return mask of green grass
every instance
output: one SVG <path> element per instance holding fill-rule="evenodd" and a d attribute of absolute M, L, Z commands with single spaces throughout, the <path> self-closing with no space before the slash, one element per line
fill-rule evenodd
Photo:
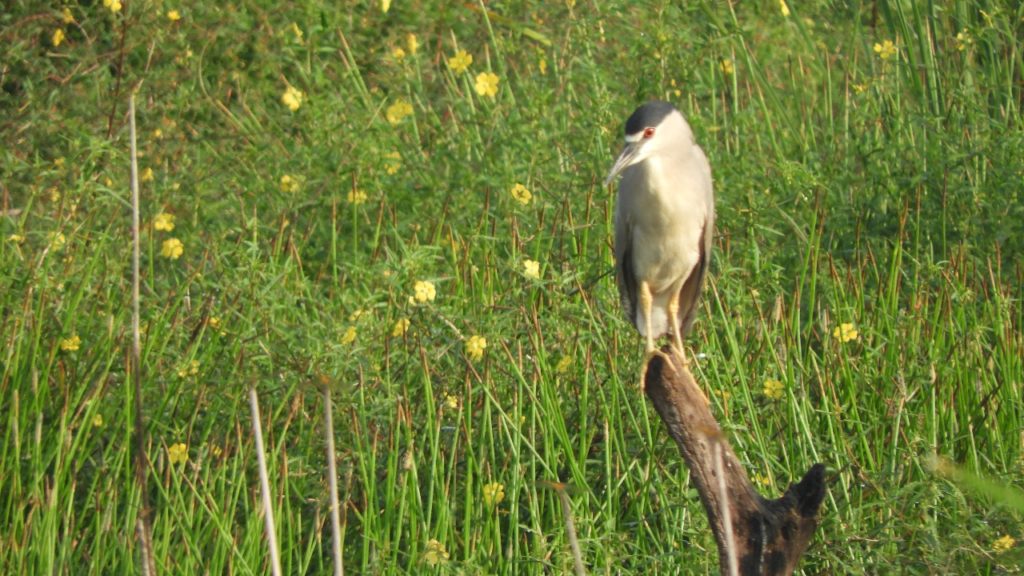
<path fill-rule="evenodd" d="M 829 464 L 831 483 L 819 531 L 801 566 L 805 573 L 1001 574 L 1021 571 L 1021 546 L 999 553 L 993 543 L 1005 534 L 1021 540 L 1024 349 L 1024 123 L 1021 119 L 1024 11 L 1012 2 L 789 2 L 790 16 L 768 0 L 742 3 L 489 3 L 395 2 L 385 14 L 378 3 L 129 3 L 116 15 L 99 3 L 68 5 L 75 23 L 61 23 L 61 6 L 14 1 L 0 15 L 0 351 L 0 573 L 136 574 L 135 518 L 141 498 L 131 470 L 132 388 L 126 374 L 131 342 L 127 99 L 136 86 L 143 181 L 142 349 L 156 561 L 161 573 L 268 573 L 246 387 L 259 390 L 284 572 L 329 574 L 330 544 L 320 382 L 332 385 L 348 573 L 543 574 L 573 569 L 555 482 L 567 483 L 585 562 L 593 574 L 716 573 L 715 547 L 682 460 L 637 386 L 642 343 L 618 312 L 609 248 L 614 195 L 600 184 L 619 146 L 622 121 L 640 101 L 654 97 L 673 100 L 687 116 L 713 165 L 719 214 L 715 256 L 702 314 L 689 344 L 705 356 L 696 369 L 737 451 L 768 496 L 778 495 L 815 461 Z M 474 77 L 487 70 L 501 78 L 496 98 L 477 95 Z M 445 63 L 461 47 L 474 57 L 467 72 L 455 74 Z M 430 539 L 443 545 L 450 558 L 435 568 L 424 562 Z M 436 285 L 434 302 L 411 304 L 415 281 Z M 483 359 L 471 359 L 464 346 L 472 334 L 488 339 Z M 397 101 L 409 102 L 413 113 L 392 126 L 386 112 Z M 294 113 L 280 100 L 289 84 L 306 95 Z M 853 323 L 860 337 L 844 343 L 832 335 L 842 323 Z M 502 502 L 488 502 L 482 489 L 495 481 L 505 488 Z M 189 462 L 171 464 L 167 448 L 187 444 Z M 176 216 L 173 232 L 150 226 L 159 212 Z M 180 259 L 160 256 L 170 237 L 184 244 Z M 766 378 L 784 383 L 781 400 L 762 393 Z M 524 207 L 509 194 L 517 182 L 534 194 Z M 898 55 L 883 60 L 872 46 L 894 40 Z M 935 455 L 955 463 L 957 474 L 936 474 Z M 522 274 L 526 258 L 540 262 L 540 280 Z M 391 335 L 402 318 L 411 320 L 407 334 Z M 82 341 L 77 351 L 60 348 L 74 334 Z M 296 191 L 280 184 L 284 174 L 300 182 Z"/>

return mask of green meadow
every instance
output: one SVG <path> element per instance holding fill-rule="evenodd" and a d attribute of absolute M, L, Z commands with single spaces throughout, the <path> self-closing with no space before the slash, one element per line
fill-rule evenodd
<path fill-rule="evenodd" d="M 332 573 L 323 387 L 331 390 L 345 570 L 349 574 L 567 574 L 574 568 L 560 497 L 567 495 L 585 566 L 593 574 L 716 574 L 716 545 L 679 452 L 638 385 L 644 344 L 620 312 L 610 252 L 615 189 L 601 184 L 622 144 L 623 122 L 638 104 L 658 97 L 683 111 L 712 164 L 718 217 L 713 262 L 689 348 L 698 356 L 692 367 L 736 452 L 764 496 L 777 497 L 815 462 L 827 464 L 829 486 L 819 528 L 800 566 L 804 574 L 1007 574 L 1024 572 L 1024 305 L 1024 6 L 1001 0 L 590 2 L 552 1 L 175 2 L 171 0 L 10 1 L 0 13 L 0 574 L 141 574 L 136 521 L 144 497 L 135 476 L 129 97 L 135 95 L 141 213 L 141 383 L 154 559 L 159 574 L 268 574 L 270 569 L 248 390 L 258 392 L 274 518 L 284 574 Z"/>

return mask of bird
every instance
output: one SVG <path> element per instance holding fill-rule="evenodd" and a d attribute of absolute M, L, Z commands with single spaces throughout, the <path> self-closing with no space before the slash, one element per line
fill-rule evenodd
<path fill-rule="evenodd" d="M 688 365 L 682 341 L 692 328 L 711 257 L 715 215 L 712 173 L 706 154 L 695 141 L 692 129 L 676 106 L 664 101 L 650 101 L 638 107 L 625 122 L 625 145 L 605 179 L 605 188 L 621 173 L 614 215 L 614 251 L 617 283 L 622 307 L 627 318 L 646 340 L 646 352 L 641 375 L 641 389 L 644 385 L 648 363 L 654 355 L 665 355 L 656 349 L 655 340 L 671 334 L 674 347 L 684 367 Z"/>

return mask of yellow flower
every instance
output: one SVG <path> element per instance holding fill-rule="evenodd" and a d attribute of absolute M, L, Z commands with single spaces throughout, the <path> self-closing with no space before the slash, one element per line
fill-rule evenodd
<path fill-rule="evenodd" d="M 176 22 L 181 20 L 181 15 L 179 11 L 175 9 L 171 9 L 166 14 L 167 18 L 172 22 Z"/>
<path fill-rule="evenodd" d="M 409 33 L 406 37 L 406 42 L 409 53 L 414 55 L 417 53 L 419 45 L 417 37 L 415 34 Z"/>
<path fill-rule="evenodd" d="M 1014 547 L 1017 541 L 1010 535 L 1005 535 L 995 540 L 992 547 L 994 552 L 998 553 L 1002 553 L 1007 551 Z"/>
<path fill-rule="evenodd" d="M 159 231 L 172 231 L 175 227 L 174 221 L 175 217 L 173 214 L 165 213 L 159 213 L 154 219 L 153 228 Z"/>
<path fill-rule="evenodd" d="M 483 357 L 487 344 L 486 338 L 478 335 L 473 335 L 465 342 L 465 350 L 467 355 L 472 360 L 479 360 Z"/>
<path fill-rule="evenodd" d="M 62 22 L 65 24 L 69 24 L 75 22 L 75 19 L 69 7 L 65 7 L 62 12 Z"/>
<path fill-rule="evenodd" d="M 107 8 L 113 13 L 117 13 L 122 9 L 122 5 L 120 0 L 103 0 L 103 5 Z"/>
<path fill-rule="evenodd" d="M 208 320 L 208 323 L 210 327 L 215 329 L 219 327 L 221 323 L 221 321 L 219 317 L 215 316 L 211 316 Z"/>
<path fill-rule="evenodd" d="M 504 486 L 500 483 L 496 482 L 492 482 L 484 485 L 482 491 L 484 504 L 489 507 L 499 504 L 504 500 L 505 496 Z"/>
<path fill-rule="evenodd" d="M 763 388 L 763 394 L 770 399 L 775 400 L 782 399 L 784 386 L 781 381 L 773 379 L 766 379 Z"/>
<path fill-rule="evenodd" d="M 390 10 L 391 0 L 381 0 L 380 2 L 381 8 L 382 13 L 386 13 Z"/>
<path fill-rule="evenodd" d="M 394 152 L 386 153 L 384 156 L 385 160 L 384 167 L 387 174 L 392 175 L 397 173 L 401 167 L 401 155 L 396 151 Z"/>
<path fill-rule="evenodd" d="M 427 543 L 423 556 L 423 561 L 430 566 L 435 566 L 445 564 L 448 562 L 449 554 L 445 549 L 444 545 L 435 539 L 430 539 Z"/>
<path fill-rule="evenodd" d="M 857 340 L 859 339 L 859 333 L 853 323 L 843 323 L 836 327 L 833 332 L 833 337 L 844 343 Z"/>
<path fill-rule="evenodd" d="M 21 244 L 25 242 L 25 236 L 18 234 L 12 234 L 8 236 L 8 241 L 9 241 L 15 244 Z"/>
<path fill-rule="evenodd" d="M 413 107 L 409 102 L 403 99 L 398 99 L 387 108 L 385 112 L 385 116 L 388 122 L 393 125 L 397 125 L 408 116 L 413 114 Z"/>
<path fill-rule="evenodd" d="M 65 37 L 64 29 L 58 28 L 53 32 L 51 39 L 51 43 L 54 47 L 58 47 L 63 41 Z"/>
<path fill-rule="evenodd" d="M 767 487 L 770 485 L 770 481 L 769 477 L 759 472 L 755 473 L 752 479 L 755 484 L 762 487 Z"/>
<path fill-rule="evenodd" d="M 340 341 L 342 345 L 349 345 L 356 341 L 357 333 L 357 329 L 353 326 L 349 326 L 341 337 Z"/>
<path fill-rule="evenodd" d="M 361 204 L 366 202 L 368 198 L 367 193 L 359 189 L 350 190 L 347 194 L 347 200 L 350 204 L 357 205 Z"/>
<path fill-rule="evenodd" d="M 561 358 L 555 368 L 557 374 L 564 374 L 568 372 L 572 365 L 573 361 L 573 357 L 570 355 L 566 355 Z"/>
<path fill-rule="evenodd" d="M 517 183 L 512 188 L 510 192 L 514 200 L 525 206 L 529 204 L 532 198 L 532 194 L 524 185 Z"/>
<path fill-rule="evenodd" d="M 541 75 L 546 75 L 548 66 L 546 59 L 542 55 L 538 62 L 538 69 Z"/>
<path fill-rule="evenodd" d="M 785 0 L 779 0 L 780 7 L 780 11 L 783 17 L 787 17 L 791 14 L 788 6 Z"/>
<path fill-rule="evenodd" d="M 429 281 L 416 281 L 414 285 L 414 296 L 415 300 L 421 303 L 424 303 L 435 300 L 436 294 L 435 285 Z"/>
<path fill-rule="evenodd" d="M 540 273 L 539 262 L 532 260 L 525 260 L 523 263 L 523 273 L 527 278 L 536 279 L 540 279 Z"/>
<path fill-rule="evenodd" d="M 51 232 L 48 237 L 49 241 L 49 248 L 54 251 L 59 251 L 65 246 L 66 242 L 66 238 L 64 234 L 59 232 Z"/>
<path fill-rule="evenodd" d="M 154 180 L 154 173 L 152 167 L 146 167 L 139 176 L 141 182 L 148 182 Z"/>
<path fill-rule="evenodd" d="M 190 376 L 194 376 L 198 374 L 200 365 L 198 360 L 192 360 L 187 364 L 178 369 L 177 374 L 179 378 L 186 378 Z"/>
<path fill-rule="evenodd" d="M 472 55 L 463 50 L 459 50 L 455 55 L 447 59 L 447 64 L 448 66 L 454 74 L 459 74 L 467 70 L 472 63 L 473 59 Z"/>
<path fill-rule="evenodd" d="M 187 462 L 189 458 L 187 445 L 179 442 L 170 446 L 167 450 L 168 456 L 168 460 L 171 465 L 181 464 Z"/>
<path fill-rule="evenodd" d="M 483 72 L 477 75 L 475 85 L 475 90 L 480 96 L 495 97 L 498 91 L 498 85 L 500 80 L 498 76 L 492 72 Z"/>
<path fill-rule="evenodd" d="M 444 400 L 443 404 L 445 409 L 452 410 L 457 410 L 459 406 L 459 398 L 452 394 L 446 394 Z"/>
<path fill-rule="evenodd" d="M 211 455 L 215 457 L 220 457 L 224 450 L 218 445 L 215 444 L 210 446 L 209 450 Z"/>
<path fill-rule="evenodd" d="M 70 337 L 60 341 L 59 346 L 62 351 L 70 352 L 79 350 L 81 345 L 81 341 L 80 337 L 76 333 Z"/>
<path fill-rule="evenodd" d="M 289 193 L 294 193 L 299 191 L 300 187 L 300 182 L 298 178 L 297 178 L 287 174 L 281 176 L 279 183 L 279 188 L 282 192 Z"/>
<path fill-rule="evenodd" d="M 304 93 L 291 85 L 288 85 L 281 97 L 281 101 L 287 108 L 293 112 L 297 111 L 301 106 L 305 97 Z"/>
<path fill-rule="evenodd" d="M 164 241 L 161 248 L 161 256 L 174 260 L 178 259 L 183 253 L 184 245 L 178 238 L 171 238 Z"/>
<path fill-rule="evenodd" d="M 397 61 L 399 61 L 405 58 L 406 54 L 405 50 L 400 47 L 394 47 L 391 53 L 392 57 Z"/>
<path fill-rule="evenodd" d="M 393 327 L 391 334 L 392 337 L 400 337 L 404 335 L 408 330 L 410 325 L 410 320 L 407 318 L 402 318 L 397 320 Z"/>
<path fill-rule="evenodd" d="M 290 24 L 288 29 L 292 32 L 297 42 L 302 42 L 303 38 L 303 32 L 296 22 Z"/>
<path fill-rule="evenodd" d="M 958 51 L 964 51 L 974 43 L 974 40 L 967 29 L 962 29 L 956 36 L 956 45 Z"/>
<path fill-rule="evenodd" d="M 881 43 L 874 43 L 873 48 L 874 52 L 884 61 L 890 59 L 898 54 L 898 49 L 891 40 L 886 40 Z"/>
<path fill-rule="evenodd" d="M 102 415 L 96 414 L 93 418 L 91 422 L 94 428 L 101 428 L 104 424 L 104 420 Z"/>
<path fill-rule="evenodd" d="M 868 89 L 869 85 L 866 83 L 856 83 L 852 85 L 852 87 L 856 93 L 862 93 Z"/>
<path fill-rule="evenodd" d="M 720 68 L 723 74 L 727 76 L 731 76 L 734 72 L 734 67 L 733 62 L 729 59 L 723 59 L 720 63 Z"/>

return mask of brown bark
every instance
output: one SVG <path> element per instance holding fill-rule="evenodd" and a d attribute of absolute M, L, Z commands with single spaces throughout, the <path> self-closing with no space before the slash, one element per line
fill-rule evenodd
<path fill-rule="evenodd" d="M 710 410 L 705 397 L 689 371 L 676 363 L 670 368 L 661 356 L 651 358 L 646 377 L 646 392 L 676 443 L 691 472 L 691 478 L 701 498 L 718 546 L 721 574 L 730 575 L 728 527 L 730 523 L 738 575 L 787 575 L 792 573 L 809 543 L 818 524 L 817 514 L 826 492 L 823 464 L 814 464 L 799 483 L 790 485 L 781 498 L 770 500 L 761 496 L 751 484 L 745 471 L 733 452 Z M 720 446 L 720 458 L 716 464 L 716 445 Z M 671 357 L 671 347 L 666 346 L 664 352 Z M 720 482 L 718 471 L 724 478 L 724 487 Z M 728 519 L 722 513 L 728 509 Z"/>

